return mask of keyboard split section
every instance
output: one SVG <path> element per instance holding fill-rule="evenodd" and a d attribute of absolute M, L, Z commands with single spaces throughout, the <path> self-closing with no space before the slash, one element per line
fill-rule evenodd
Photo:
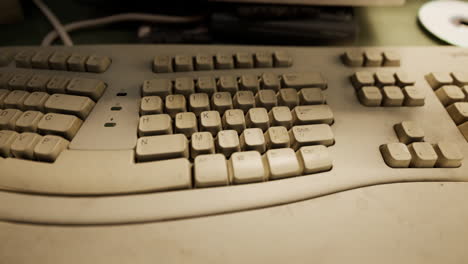
<path fill-rule="evenodd" d="M 2 72 L 0 76 L 0 156 L 49 162 L 54 162 L 60 153 L 66 149 L 106 89 L 106 84 L 100 80 L 85 78 L 71 78 L 55 75 Z"/>
<path fill-rule="evenodd" d="M 318 73 L 307 73 L 277 75 L 270 73 L 259 75 L 204 77 L 181 77 L 173 79 L 161 78 L 145 81 L 142 87 L 143 98 L 141 98 L 137 145 L 135 151 L 135 157 L 138 164 L 169 159 L 186 158 L 193 162 L 194 187 L 206 187 L 259 182 L 331 170 L 332 160 L 327 147 L 335 143 L 334 137 L 331 127 L 334 121 L 333 112 L 327 104 L 323 91 L 327 86 L 326 80 Z"/>

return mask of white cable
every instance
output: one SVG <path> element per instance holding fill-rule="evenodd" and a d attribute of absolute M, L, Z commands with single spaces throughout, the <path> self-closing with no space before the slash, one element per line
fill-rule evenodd
<path fill-rule="evenodd" d="M 114 15 L 111 16 L 87 20 L 79 21 L 64 25 L 64 29 L 67 33 L 78 29 L 94 27 L 115 23 L 119 22 L 132 21 L 141 21 L 153 23 L 184 23 L 195 22 L 204 18 L 201 16 L 177 16 L 159 15 L 139 13 L 126 13 L 122 14 Z M 58 34 L 56 31 L 50 31 L 42 41 L 41 46 L 50 46 L 53 41 L 57 38 Z"/>
<path fill-rule="evenodd" d="M 69 46 L 73 46 L 73 42 L 61 23 L 58 19 L 47 6 L 41 1 L 43 0 L 32 0 L 35 4 L 42 12 L 44 14 L 55 29 L 55 30 L 63 41 L 64 45 Z"/>

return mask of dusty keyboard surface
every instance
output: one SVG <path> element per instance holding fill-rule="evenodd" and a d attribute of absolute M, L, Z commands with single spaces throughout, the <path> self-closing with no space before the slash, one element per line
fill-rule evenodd
<path fill-rule="evenodd" d="M 467 49 L 448 47 L 380 47 L 304 48 L 237 46 L 111 45 L 113 46 L 39 47 L 9 47 L 0 49 L 0 203 L 7 205 L 0 210 L 0 219 L 38 223 L 90 224 L 141 222 L 193 217 L 283 204 L 355 188 L 386 183 L 416 181 L 468 181 L 468 55 Z M 88 213 L 81 213 L 85 205 Z"/>

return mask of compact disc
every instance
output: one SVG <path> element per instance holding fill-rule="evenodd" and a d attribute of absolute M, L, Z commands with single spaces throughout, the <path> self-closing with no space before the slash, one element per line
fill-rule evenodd
<path fill-rule="evenodd" d="M 440 39 L 453 45 L 465 47 L 468 47 L 468 2 L 449 0 L 440 0 L 438 1 L 432 1 L 425 4 L 420 8 L 418 16 L 421 23 L 427 30 Z"/>

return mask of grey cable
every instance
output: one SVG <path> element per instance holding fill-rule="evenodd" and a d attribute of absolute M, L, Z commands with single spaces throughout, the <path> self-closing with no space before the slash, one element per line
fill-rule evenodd
<path fill-rule="evenodd" d="M 87 20 L 79 21 L 64 25 L 64 30 L 68 32 L 80 29 L 100 26 L 119 22 L 134 21 L 141 21 L 153 23 L 186 23 L 199 21 L 205 17 L 201 16 L 173 16 L 152 14 L 136 13 L 125 13 L 123 14 L 113 15 L 111 16 Z M 53 41 L 59 36 L 58 31 L 50 31 L 45 37 L 42 41 L 41 46 L 50 46 Z"/>
<path fill-rule="evenodd" d="M 58 19 L 42 0 L 32 0 L 35 4 L 47 18 L 54 28 L 57 33 L 63 41 L 64 45 L 69 46 L 73 46 L 73 43 L 70 37 L 66 31 L 64 27 Z"/>

